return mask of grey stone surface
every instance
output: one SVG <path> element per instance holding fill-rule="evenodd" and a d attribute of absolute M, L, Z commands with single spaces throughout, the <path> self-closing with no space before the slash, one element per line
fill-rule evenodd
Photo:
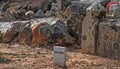
<path fill-rule="evenodd" d="M 44 12 L 42 10 L 38 10 L 35 14 L 36 17 L 44 17 Z"/>
<path fill-rule="evenodd" d="M 8 21 L 15 21 L 17 19 L 14 17 L 15 16 L 10 13 L 10 12 L 6 12 L 5 16 Z"/>
<path fill-rule="evenodd" d="M 23 6 L 21 5 L 16 5 L 15 8 L 17 10 L 21 8 Z"/>
<path fill-rule="evenodd" d="M 65 67 L 66 65 L 66 47 L 55 46 L 54 49 L 54 65 L 60 66 L 61 67 Z"/>
<path fill-rule="evenodd" d="M 0 6 L 0 11 L 5 12 L 3 11 L 7 11 L 6 10 L 9 6 L 9 4 L 7 3 L 3 3 L 1 7 Z"/>

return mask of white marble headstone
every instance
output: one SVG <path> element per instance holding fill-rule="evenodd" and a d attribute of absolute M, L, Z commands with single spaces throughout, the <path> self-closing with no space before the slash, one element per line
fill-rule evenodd
<path fill-rule="evenodd" d="M 54 65 L 62 67 L 65 67 L 66 65 L 66 47 L 55 46 L 54 49 Z"/>

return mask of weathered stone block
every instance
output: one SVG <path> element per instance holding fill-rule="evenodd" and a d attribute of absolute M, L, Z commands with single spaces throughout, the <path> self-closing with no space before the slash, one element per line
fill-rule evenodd
<path fill-rule="evenodd" d="M 119 23 L 116 21 L 112 22 L 114 21 L 106 21 L 108 22 L 103 22 L 99 24 L 99 34 L 98 38 L 99 36 L 97 50 L 97 54 L 101 56 L 106 57 L 118 59 L 120 59 L 120 23 Z"/>
<path fill-rule="evenodd" d="M 96 38 L 97 34 L 97 29 L 98 31 L 97 27 L 98 23 L 98 19 L 94 17 L 90 16 L 92 15 L 90 14 L 86 16 L 83 21 L 82 26 L 82 44 L 81 45 L 82 49 L 82 53 L 84 53 L 95 54 L 96 52 L 96 45 L 97 41 L 96 43 L 97 39 L 97 36 Z"/>

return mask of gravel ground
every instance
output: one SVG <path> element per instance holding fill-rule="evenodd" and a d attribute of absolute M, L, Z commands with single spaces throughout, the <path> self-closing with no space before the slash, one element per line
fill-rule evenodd
<path fill-rule="evenodd" d="M 82 54 L 81 51 L 81 50 L 68 47 L 67 48 L 67 53 L 66 68 L 62 68 L 55 66 L 54 67 L 53 60 L 53 54 L 52 47 L 42 47 L 32 48 L 29 46 L 12 45 L 1 44 L 0 47 L 0 57 L 1 55 L 0 62 L 0 69 L 120 69 L 120 62 L 117 60 L 115 60 L 107 58 L 103 58 L 98 56 L 86 54 Z"/>

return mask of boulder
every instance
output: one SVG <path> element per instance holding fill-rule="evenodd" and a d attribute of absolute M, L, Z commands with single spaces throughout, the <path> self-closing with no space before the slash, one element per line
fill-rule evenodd
<path fill-rule="evenodd" d="M 23 45 L 27 45 L 30 46 L 31 44 L 32 38 L 32 34 L 31 23 L 29 22 L 25 23 L 22 23 L 19 30 L 18 40 L 19 44 Z"/>
<path fill-rule="evenodd" d="M 47 12 L 45 11 L 50 11 L 51 9 L 51 3 L 53 3 L 49 0 L 41 0 L 41 2 L 40 6 L 41 10 L 43 10 L 45 14 Z"/>
<path fill-rule="evenodd" d="M 18 10 L 23 6 L 21 5 L 19 5 L 19 4 L 15 6 L 15 9 Z"/>
<path fill-rule="evenodd" d="M 52 16 L 54 16 L 58 15 L 59 11 L 59 8 L 57 4 L 53 3 L 52 4 L 51 8 Z"/>
<path fill-rule="evenodd" d="M 89 16 L 87 13 L 87 17 L 86 15 L 82 23 L 82 44 L 81 45 L 82 49 L 82 53 L 92 54 L 96 54 L 96 47 L 97 41 L 98 37 L 97 39 L 98 33 L 98 23 L 99 23 L 97 18 L 92 16 L 90 12 Z"/>
<path fill-rule="evenodd" d="M 44 12 L 42 10 L 38 10 L 35 14 L 35 17 L 40 18 L 44 17 Z"/>
<path fill-rule="evenodd" d="M 43 45 L 48 43 L 47 39 L 47 35 L 45 35 L 40 32 L 39 33 L 39 29 L 43 26 L 48 25 L 48 23 L 38 23 L 40 24 L 35 24 L 32 28 L 32 47 Z"/>
<path fill-rule="evenodd" d="M 37 5 L 33 4 L 29 4 L 27 7 L 28 12 L 29 11 L 32 11 L 36 13 L 39 9 L 39 7 Z"/>
<path fill-rule="evenodd" d="M 6 8 L 9 8 L 9 3 L 7 2 L 8 3 L 3 3 L 1 7 L 0 6 L 0 11 L 4 12 L 8 9 Z"/>
<path fill-rule="evenodd" d="M 18 19 L 22 20 L 26 20 L 27 19 L 25 15 L 26 11 L 25 9 L 19 9 L 18 12 L 18 17 L 19 15 Z"/>
<path fill-rule="evenodd" d="M 36 16 L 35 15 L 33 11 L 27 11 L 25 14 L 25 15 L 27 18 L 28 19 L 32 19 Z"/>
<path fill-rule="evenodd" d="M 15 39 L 18 35 L 19 33 L 20 23 L 13 23 L 10 29 L 9 29 L 3 34 L 2 39 L 2 43 L 9 43 Z"/>
<path fill-rule="evenodd" d="M 20 8 L 22 9 L 26 9 L 24 10 L 28 11 L 27 8 L 30 3 L 29 2 L 27 3 Z"/>
<path fill-rule="evenodd" d="M 7 12 L 6 11 L 5 16 L 8 22 L 9 21 L 15 21 L 16 19 L 13 14 L 9 13 L 11 12 Z"/>
<path fill-rule="evenodd" d="M 67 27 L 63 21 L 59 20 L 55 22 L 51 25 L 50 24 L 51 38 L 53 42 L 53 44 L 61 45 L 68 44 L 75 44 L 74 39 L 71 35 L 72 34 L 69 34 Z"/>
<path fill-rule="evenodd" d="M 114 20 L 109 20 L 111 21 L 104 21 L 99 24 L 99 37 L 98 35 L 99 39 L 98 37 L 97 53 L 99 56 L 112 58 L 115 59 L 120 59 L 120 22 L 119 22 L 116 20 L 112 21 Z"/>
<path fill-rule="evenodd" d="M 81 40 L 82 28 L 82 22 L 84 18 L 84 16 L 79 14 L 73 14 L 70 16 L 69 17 L 67 21 L 68 32 L 74 37 L 76 45 L 78 45 L 80 48 L 81 44 Z"/>
<path fill-rule="evenodd" d="M 52 12 L 50 11 L 46 11 L 45 16 L 46 17 L 51 17 L 52 16 Z"/>

